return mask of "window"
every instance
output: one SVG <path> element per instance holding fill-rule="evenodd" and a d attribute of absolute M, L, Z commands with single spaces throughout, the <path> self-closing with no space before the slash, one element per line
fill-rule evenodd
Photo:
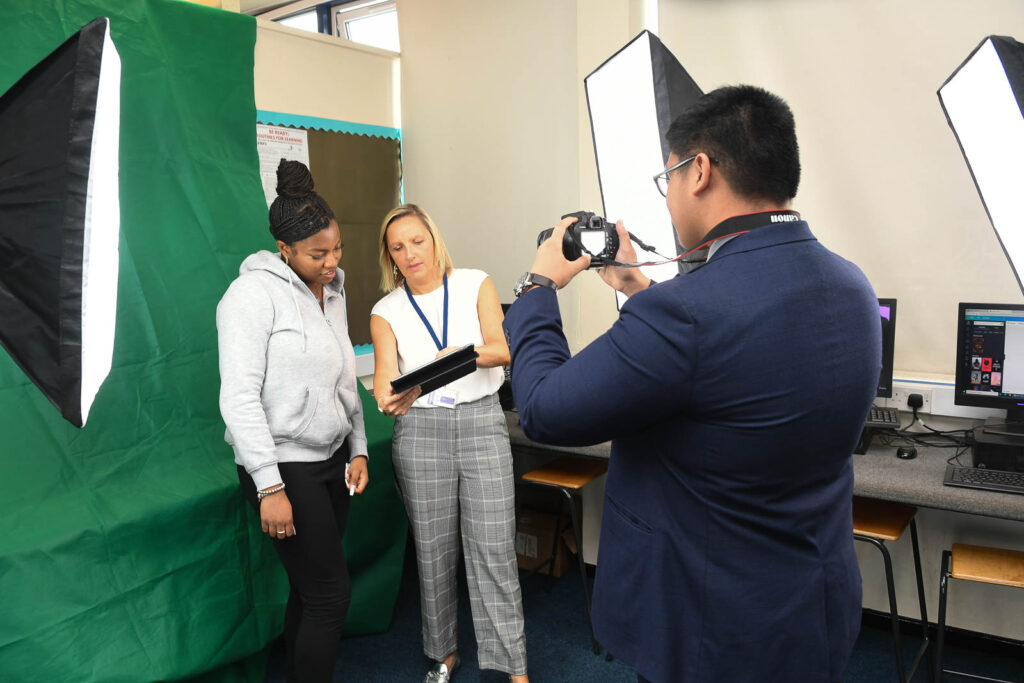
<path fill-rule="evenodd" d="M 316 33 L 319 29 L 316 9 L 314 8 L 276 20 L 280 24 Z"/>
<path fill-rule="evenodd" d="M 398 52 L 400 48 L 398 32 L 397 12 L 394 0 L 372 0 L 368 2 L 356 2 L 334 7 L 335 27 L 335 34 L 356 42 Z"/>
<path fill-rule="evenodd" d="M 257 15 L 285 25 L 303 30 L 334 35 L 359 43 L 398 52 L 399 43 L 396 0 L 329 0 L 318 2 L 314 0 L 294 0 L 272 10 L 262 12 Z"/>

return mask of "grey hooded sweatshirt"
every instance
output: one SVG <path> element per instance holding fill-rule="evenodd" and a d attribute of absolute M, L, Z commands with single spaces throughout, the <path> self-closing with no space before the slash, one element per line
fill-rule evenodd
<path fill-rule="evenodd" d="M 240 275 L 229 287 L 217 307 L 221 413 L 227 427 L 225 439 L 234 449 L 236 463 L 244 467 L 260 490 L 281 482 L 279 462 L 312 462 L 328 460 L 348 437 L 350 457 L 367 454 L 361 399 L 357 393 L 354 351 L 348 333 L 343 271 L 338 269 L 334 280 L 323 287 L 324 305 L 322 312 L 314 295 L 278 254 L 263 250 L 247 257 L 240 267 Z"/>

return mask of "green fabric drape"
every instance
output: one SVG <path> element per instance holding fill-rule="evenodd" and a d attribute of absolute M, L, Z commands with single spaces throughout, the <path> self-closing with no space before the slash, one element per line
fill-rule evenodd
<path fill-rule="evenodd" d="M 96 399 L 86 428 L 68 425 L 4 352 L 0 351 L 0 625 L 0 681 L 157 680 L 181 678 L 220 668 L 260 650 L 281 631 L 287 578 L 241 494 L 219 412 L 215 307 L 244 256 L 272 246 L 258 173 L 253 92 L 254 19 L 177 0 L 0 0 L 0 92 L 94 16 L 107 16 L 122 61 L 120 282 L 113 368 Z M 345 547 L 350 558 L 354 590 L 348 633 L 381 630 L 389 624 L 400 574 L 406 526 L 390 472 L 391 422 L 380 417 L 366 391 L 372 486 L 353 505 Z"/>

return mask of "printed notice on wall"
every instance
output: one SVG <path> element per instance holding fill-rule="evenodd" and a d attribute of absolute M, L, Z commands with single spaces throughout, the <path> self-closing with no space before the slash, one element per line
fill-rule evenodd
<path fill-rule="evenodd" d="M 261 180 L 268 207 L 276 197 L 277 169 L 281 159 L 300 161 L 309 167 L 307 131 L 298 129 L 257 124 L 257 147 L 260 165 Z"/>

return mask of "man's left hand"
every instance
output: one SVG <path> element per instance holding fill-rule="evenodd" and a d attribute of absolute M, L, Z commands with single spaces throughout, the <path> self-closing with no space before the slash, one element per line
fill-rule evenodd
<path fill-rule="evenodd" d="M 576 217 L 569 217 L 561 220 L 554 226 L 553 234 L 538 247 L 536 258 L 529 272 L 549 278 L 556 283 L 559 288 L 566 286 L 576 275 L 586 269 L 590 264 L 590 256 L 585 254 L 573 261 L 566 260 L 562 251 L 562 244 L 564 233 L 569 226 L 576 222 Z"/>

